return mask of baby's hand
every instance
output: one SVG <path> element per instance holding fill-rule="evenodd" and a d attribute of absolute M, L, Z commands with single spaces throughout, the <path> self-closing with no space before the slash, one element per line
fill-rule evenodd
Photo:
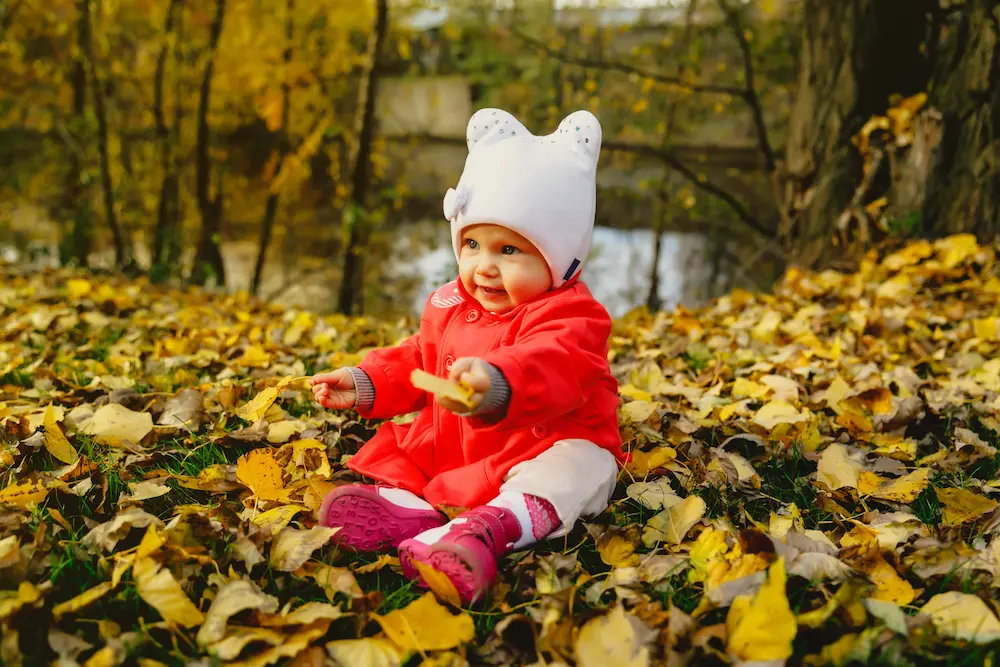
<path fill-rule="evenodd" d="M 464 383 L 475 391 L 470 399 L 471 407 L 446 398 L 439 398 L 438 402 L 442 407 L 458 414 L 467 414 L 479 407 L 490 388 L 490 377 L 487 370 L 487 363 L 481 359 L 472 357 L 466 357 L 455 360 L 449 373 L 449 380 Z"/>
<path fill-rule="evenodd" d="M 353 376 L 347 368 L 341 368 L 330 372 L 315 375 L 309 380 L 316 402 L 329 409 L 347 409 L 353 407 L 357 401 L 357 393 Z"/>

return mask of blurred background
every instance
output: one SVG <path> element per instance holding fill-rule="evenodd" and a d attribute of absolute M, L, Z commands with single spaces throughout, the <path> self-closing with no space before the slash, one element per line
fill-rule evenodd
<path fill-rule="evenodd" d="M 874 244 L 901 237 L 967 231 L 991 238 L 1000 219 L 997 138 L 1000 125 L 997 0 L 606 0 L 468 0 L 460 3 L 383 0 L 0 0 L 0 259 L 120 270 L 155 281 L 237 290 L 323 311 L 384 315 L 416 313 L 433 287 L 454 277 L 455 264 L 440 206 L 445 191 L 456 183 L 465 158 L 464 126 L 475 109 L 491 105 L 512 111 L 535 134 L 551 133 L 566 114 L 583 107 L 597 114 L 604 128 L 594 249 L 583 278 L 612 313 L 698 304 L 735 287 L 765 289 L 792 264 L 836 266 Z"/>

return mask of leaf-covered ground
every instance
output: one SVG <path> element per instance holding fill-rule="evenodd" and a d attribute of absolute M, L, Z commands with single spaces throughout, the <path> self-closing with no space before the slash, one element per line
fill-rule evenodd
<path fill-rule="evenodd" d="M 1000 631 L 996 610 L 1000 580 L 998 412 L 1000 408 L 1000 283 L 995 249 L 963 236 L 871 254 L 855 273 L 791 271 L 769 296 L 735 292 L 696 312 L 634 313 L 615 324 L 611 361 L 622 388 L 621 428 L 632 456 L 610 510 L 561 540 L 509 558 L 487 605 L 464 611 L 449 605 L 447 585 L 436 585 L 441 602 L 401 578 L 396 560 L 339 552 L 312 516 L 326 490 L 353 478 L 342 465 L 377 425 L 317 408 L 302 379 L 316 371 L 359 361 L 365 350 L 401 339 L 411 324 L 316 315 L 229 296 L 161 289 L 146 283 L 65 271 L 36 272 L 0 265 L 0 663 L 6 665 L 235 665 L 560 664 L 597 665 L 770 664 L 981 664 L 992 659 Z"/>

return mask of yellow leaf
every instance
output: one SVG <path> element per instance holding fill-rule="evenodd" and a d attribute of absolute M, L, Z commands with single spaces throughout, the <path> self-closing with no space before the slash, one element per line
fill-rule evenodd
<path fill-rule="evenodd" d="M 784 319 L 781 314 L 772 310 L 768 310 L 757 324 L 752 328 L 751 335 L 757 340 L 767 343 L 773 342 L 778 328 Z"/>
<path fill-rule="evenodd" d="M 346 568 L 320 564 L 309 575 L 322 588 L 328 599 L 332 602 L 337 593 L 342 593 L 353 599 L 363 598 L 364 594 L 352 572 Z"/>
<path fill-rule="evenodd" d="M 731 395 L 735 398 L 751 398 L 760 399 L 767 395 L 772 389 L 762 384 L 742 378 L 737 378 L 733 384 L 731 391 Z"/>
<path fill-rule="evenodd" d="M 271 509 L 256 516 L 252 519 L 252 523 L 265 530 L 269 531 L 273 534 L 288 525 L 288 524 L 294 516 L 306 508 L 298 505 L 285 505 Z"/>
<path fill-rule="evenodd" d="M 248 487 L 258 499 L 280 501 L 288 497 L 288 491 L 283 487 L 282 474 L 282 468 L 275 458 L 274 451 L 269 448 L 260 448 L 251 451 L 238 459 L 236 476 L 238 481 Z"/>
<path fill-rule="evenodd" d="M 258 609 L 262 612 L 273 613 L 278 609 L 278 599 L 264 593 L 253 582 L 241 579 L 227 582 L 220 587 L 206 614 L 204 622 L 197 635 L 196 640 L 199 645 L 204 646 L 220 641 L 225 637 L 228 620 L 232 616 L 246 609 Z"/>
<path fill-rule="evenodd" d="M 451 400 L 471 409 L 475 406 L 471 399 L 475 391 L 466 385 L 433 375 L 419 369 L 413 369 L 410 379 L 414 387 L 433 394 L 437 397 Z"/>
<path fill-rule="evenodd" d="M 54 607 L 52 611 L 55 620 L 60 620 L 64 615 L 74 613 L 84 608 L 105 595 L 114 588 L 112 582 L 103 582 L 64 602 L 59 604 Z"/>
<path fill-rule="evenodd" d="M 990 643 L 1000 639 L 1000 621 L 983 600 L 975 595 L 951 591 L 935 595 L 922 607 L 921 612 L 928 615 L 941 635 L 978 644 Z"/>
<path fill-rule="evenodd" d="M 137 561 L 133 567 L 133 574 L 136 580 L 136 587 L 140 597 L 158 611 L 168 625 L 188 628 L 200 625 L 204 620 L 204 616 L 185 594 L 180 585 L 168 569 L 163 568 L 150 558 L 145 558 Z"/>
<path fill-rule="evenodd" d="M 917 594 L 910 584 L 898 574 L 894 568 L 879 553 L 865 570 L 871 580 L 876 585 L 876 590 L 871 594 L 871 598 L 895 603 L 902 606 L 910 604 Z"/>
<path fill-rule="evenodd" d="M 135 412 L 118 403 L 109 403 L 98 408 L 91 419 L 84 423 L 81 432 L 86 434 L 93 435 L 98 442 L 112 446 L 121 446 L 126 443 L 138 444 L 153 430 L 153 422 L 152 417 L 149 413 L 141 412 Z"/>
<path fill-rule="evenodd" d="M 28 481 L 18 484 L 10 485 L 0 490 L 0 504 L 7 504 L 12 505 L 21 509 L 26 509 L 39 504 L 47 497 L 48 490 L 42 482 L 36 482 Z"/>
<path fill-rule="evenodd" d="M 380 570 L 386 567 L 399 567 L 399 561 L 398 557 L 391 556 L 388 554 L 381 554 L 374 562 L 355 568 L 354 572 L 358 574 L 369 574 Z"/>
<path fill-rule="evenodd" d="M 619 387 L 619 395 L 625 397 L 635 400 L 651 401 L 652 397 L 649 392 L 638 388 L 631 384 L 626 384 Z"/>
<path fill-rule="evenodd" d="M 689 530 L 702 519 L 707 507 L 705 502 L 700 496 L 690 495 L 681 502 L 676 504 L 652 517 L 647 523 L 644 529 L 642 539 L 644 544 L 650 548 L 658 542 L 662 541 L 673 545 L 680 544 Z"/>
<path fill-rule="evenodd" d="M 234 363 L 242 366 L 263 368 L 268 366 L 271 361 L 271 357 L 263 348 L 258 345 L 249 345 L 241 356 L 235 359 Z"/>
<path fill-rule="evenodd" d="M 809 420 L 809 413 L 801 413 L 794 407 L 790 404 L 782 400 L 775 399 L 762 406 L 755 415 L 752 421 L 770 431 L 780 424 L 793 424 Z"/>
<path fill-rule="evenodd" d="M 297 379 L 291 376 L 286 376 L 273 387 L 266 388 L 260 392 L 249 402 L 238 409 L 236 415 L 246 421 L 255 423 L 261 419 L 284 388 Z"/>
<path fill-rule="evenodd" d="M 739 596 L 733 601 L 726 619 L 727 637 L 727 650 L 730 655 L 742 661 L 784 660 L 792 656 L 792 644 L 797 632 L 796 619 L 790 608 L 785 591 L 786 580 L 784 559 L 780 558 L 769 569 L 767 579 L 754 596 Z"/>
<path fill-rule="evenodd" d="M 322 620 L 303 627 L 293 634 L 286 636 L 281 643 L 245 659 L 227 663 L 226 667 L 265 667 L 273 664 L 284 658 L 291 658 L 297 655 L 307 648 L 312 642 L 326 634 L 330 624 L 330 620 Z"/>
<path fill-rule="evenodd" d="M 971 234 L 957 234 L 935 241 L 934 246 L 941 261 L 945 268 L 952 268 L 963 262 L 969 257 L 979 252 L 979 246 L 975 236 Z"/>
<path fill-rule="evenodd" d="M 398 646 L 405 651 L 426 651 L 447 650 L 472 641 L 475 631 L 471 617 L 465 611 L 453 616 L 447 609 L 438 603 L 432 593 L 427 593 L 403 609 L 396 610 L 384 616 L 376 614 L 371 615 L 381 626 L 386 635 Z"/>
<path fill-rule="evenodd" d="M 838 443 L 832 443 L 822 453 L 818 464 L 817 481 L 824 483 L 833 491 L 844 487 L 857 488 L 859 475 L 863 472 L 864 468 L 858 457 L 852 457 L 846 447 Z"/>
<path fill-rule="evenodd" d="M 457 590 L 449 577 L 432 566 L 428 564 L 423 563 L 418 560 L 414 560 L 414 564 L 425 584 L 438 598 L 456 607 L 462 607 L 460 596 Z"/>
<path fill-rule="evenodd" d="M 880 486 L 874 491 L 868 494 L 875 498 L 902 503 L 912 503 L 928 485 L 931 472 L 928 468 L 920 468 L 904 476 L 900 477 Z"/>
<path fill-rule="evenodd" d="M 580 667 L 644 667 L 650 664 L 649 649 L 645 647 L 621 605 L 616 605 L 608 614 L 592 619 L 581 627 L 575 642 L 576 664 Z"/>
<path fill-rule="evenodd" d="M 688 574 L 688 579 L 693 582 L 704 581 L 708 570 L 709 564 L 718 561 L 728 552 L 727 533 L 712 526 L 700 532 L 689 552 L 691 569 Z"/>
<path fill-rule="evenodd" d="M 380 638 L 364 638 L 334 641 L 326 644 L 327 653 L 339 664 L 363 667 L 400 667 L 405 655 L 393 642 Z"/>
<path fill-rule="evenodd" d="M 315 526 L 307 530 L 301 530 L 289 527 L 282 529 L 272 541 L 269 558 L 269 562 L 274 569 L 285 572 L 292 572 L 302 566 L 311 556 L 314 551 L 328 543 L 339 527 L 330 528 L 321 526 Z"/>
<path fill-rule="evenodd" d="M 84 279 L 71 279 L 66 282 L 67 294 L 71 300 L 78 300 L 90 294 L 92 290 L 92 286 L 90 282 Z"/>
<path fill-rule="evenodd" d="M 642 423 L 649 419 L 654 415 L 661 404 L 658 402 L 653 402 L 638 400 L 634 400 L 622 406 L 621 411 L 626 423 Z"/>
<path fill-rule="evenodd" d="M 997 508 L 998 503 L 993 500 L 960 488 L 947 488 L 945 489 L 936 489 L 935 492 L 942 506 L 942 520 L 945 525 L 955 526 L 966 522 L 972 521 Z"/>
<path fill-rule="evenodd" d="M 43 419 L 44 433 L 44 446 L 55 458 L 67 464 L 75 463 L 79 459 L 79 455 L 63 433 L 57 422 L 51 401 L 45 411 Z"/>
<path fill-rule="evenodd" d="M 633 524 L 623 531 L 616 531 L 610 530 L 606 532 L 597 539 L 598 552 L 603 562 L 612 567 L 636 567 L 641 560 L 635 551 L 639 537 L 639 531 L 637 526 Z"/>
<path fill-rule="evenodd" d="M 42 588 L 36 586 L 30 582 L 26 581 L 22 581 L 19 585 L 17 591 L 0 591 L 0 621 L 3 621 L 5 626 L 8 619 L 25 606 L 31 606 L 35 607 L 40 606 L 44 592 Z"/>
<path fill-rule="evenodd" d="M 676 459 L 676 450 L 671 447 L 663 446 L 656 448 L 649 452 L 641 451 L 635 451 L 631 452 L 631 459 L 626 465 L 626 469 L 634 475 L 642 477 L 646 475 L 653 470 L 664 466 Z"/>

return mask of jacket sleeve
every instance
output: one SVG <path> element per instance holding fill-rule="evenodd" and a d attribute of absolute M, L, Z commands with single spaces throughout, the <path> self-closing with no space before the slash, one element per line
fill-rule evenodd
<path fill-rule="evenodd" d="M 606 310 L 592 297 L 557 298 L 526 315 L 520 330 L 512 343 L 487 353 L 483 358 L 501 372 L 509 387 L 510 397 L 504 414 L 477 420 L 479 426 L 503 429 L 517 429 L 535 426 L 548 420 L 577 410 L 586 403 L 592 390 L 609 374 L 607 357 L 608 341 L 611 331 L 611 320 Z"/>
<path fill-rule="evenodd" d="M 357 410 L 362 417 L 372 419 L 386 419 L 420 410 L 426 405 L 426 392 L 415 388 L 410 381 L 410 375 L 414 369 L 422 369 L 423 364 L 420 334 L 418 333 L 391 347 L 377 349 L 369 353 L 358 367 L 362 371 L 368 376 L 374 389 L 374 396 L 369 405 L 364 405 L 369 402 L 359 400 Z"/>

